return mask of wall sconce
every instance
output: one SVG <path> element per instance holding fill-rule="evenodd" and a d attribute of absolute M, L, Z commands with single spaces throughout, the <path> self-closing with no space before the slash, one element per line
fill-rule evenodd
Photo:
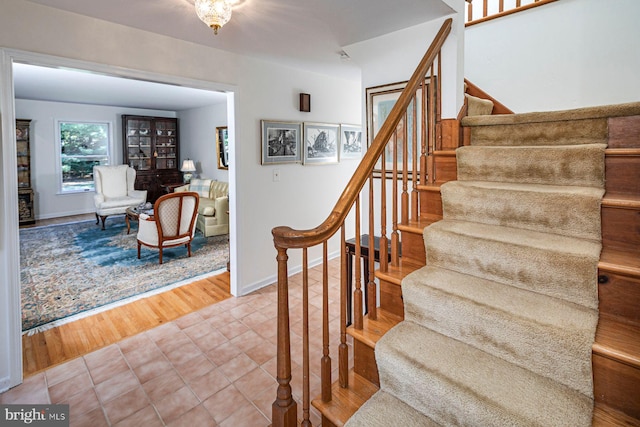
<path fill-rule="evenodd" d="M 310 94 L 304 93 L 300 93 L 299 106 L 301 112 L 310 112 Z"/>

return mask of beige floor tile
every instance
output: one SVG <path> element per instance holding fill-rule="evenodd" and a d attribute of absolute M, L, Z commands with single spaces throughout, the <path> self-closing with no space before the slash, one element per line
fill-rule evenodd
<path fill-rule="evenodd" d="M 202 402 L 220 390 L 228 386 L 231 383 L 219 369 L 214 369 L 208 373 L 190 382 L 189 385 L 191 388 Z"/>
<path fill-rule="evenodd" d="M 167 425 L 169 427 L 216 427 L 217 425 L 214 419 L 202 405 L 198 405 Z"/>
<path fill-rule="evenodd" d="M 229 342 L 224 343 L 206 353 L 208 358 L 214 363 L 218 366 L 220 366 L 228 362 L 242 353 L 236 346 Z"/>
<path fill-rule="evenodd" d="M 218 330 L 226 337 L 230 340 L 250 330 L 249 328 L 238 320 L 234 320 L 227 323 L 218 327 Z"/>
<path fill-rule="evenodd" d="M 95 387 L 96 393 L 102 404 L 104 404 L 109 401 L 139 386 L 139 382 L 131 370 L 118 374 L 107 380 L 99 384 Z"/>
<path fill-rule="evenodd" d="M 47 404 L 52 403 L 47 388 L 45 374 L 41 373 L 28 378 L 20 385 L 15 387 L 0 395 L 0 404 L 16 404 L 20 403 L 39 404 Z"/>
<path fill-rule="evenodd" d="M 91 389 L 93 386 L 89 373 L 85 371 L 77 375 L 69 378 L 49 388 L 49 393 L 52 403 L 63 403 L 76 394 Z"/>
<path fill-rule="evenodd" d="M 277 383 L 270 375 L 260 368 L 257 368 L 240 378 L 234 382 L 235 387 L 250 400 L 252 400 L 261 394 L 266 388 L 276 389 Z"/>
<path fill-rule="evenodd" d="M 222 427 L 236 427 L 241 426 L 264 427 L 270 425 L 270 421 L 252 404 L 248 404 L 241 407 L 228 418 L 219 425 Z"/>
<path fill-rule="evenodd" d="M 249 404 L 249 401 L 232 385 L 230 385 L 219 391 L 204 401 L 203 405 L 219 424 L 235 412 L 241 406 Z M 233 405 L 229 403 L 233 401 Z"/>
<path fill-rule="evenodd" d="M 179 375 L 187 382 L 189 382 L 208 373 L 217 367 L 203 354 L 200 354 L 195 357 L 182 364 L 178 364 L 174 366 Z"/>
<path fill-rule="evenodd" d="M 143 384 L 173 369 L 172 365 L 161 352 L 160 356 L 147 362 L 133 368 L 133 370 L 138 379 L 141 384 Z"/>
<path fill-rule="evenodd" d="M 83 357 L 79 357 L 70 361 L 49 369 L 45 372 L 48 386 L 50 387 L 79 374 L 80 373 L 87 370 L 84 358 Z"/>
<path fill-rule="evenodd" d="M 178 390 L 166 396 L 161 400 L 154 404 L 157 410 L 165 424 L 177 419 L 200 403 L 198 399 L 188 387 L 184 386 Z"/>
<path fill-rule="evenodd" d="M 70 427 L 108 427 L 110 423 L 108 423 L 105 415 L 102 408 L 98 408 L 70 419 Z"/>
<path fill-rule="evenodd" d="M 109 421 L 114 424 L 132 415 L 150 405 L 149 399 L 141 386 L 137 388 L 122 395 L 106 403 L 104 406 Z"/>
<path fill-rule="evenodd" d="M 178 390 L 186 384 L 173 368 L 141 385 L 151 400 L 155 402 L 162 400 L 165 396 Z"/>
<path fill-rule="evenodd" d="M 224 364 L 219 367 L 219 368 L 227 377 L 232 382 L 243 376 L 257 367 L 258 365 L 245 354 L 241 352 L 240 354 Z"/>
<path fill-rule="evenodd" d="M 149 405 L 115 424 L 114 427 L 163 427 L 164 425 L 156 411 L 153 406 Z M 196 427 L 196 425 L 191 426 Z"/>

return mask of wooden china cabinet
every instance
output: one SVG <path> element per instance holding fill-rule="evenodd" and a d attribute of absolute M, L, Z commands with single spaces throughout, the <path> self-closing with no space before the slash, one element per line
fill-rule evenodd
<path fill-rule="evenodd" d="M 181 182 L 182 178 L 179 168 L 179 149 L 178 120 L 174 118 L 160 118 L 144 116 L 123 115 L 123 134 L 124 162 L 137 170 L 135 188 L 139 190 L 148 190 L 147 201 L 153 203 L 164 193 L 163 186 L 170 184 Z"/>
<path fill-rule="evenodd" d="M 16 145 L 17 165 L 18 199 L 19 225 L 22 226 L 35 224 L 34 199 L 34 193 L 31 183 L 31 164 L 30 141 L 30 124 L 31 120 L 16 119 Z"/>

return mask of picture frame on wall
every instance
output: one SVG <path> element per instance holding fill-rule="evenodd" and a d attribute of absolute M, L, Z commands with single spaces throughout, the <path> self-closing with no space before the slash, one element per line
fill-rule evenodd
<path fill-rule="evenodd" d="M 340 132 L 340 124 L 316 123 L 310 123 L 304 122 L 304 157 L 303 164 L 334 164 L 339 162 Z"/>
<path fill-rule="evenodd" d="M 302 123 L 285 121 L 261 120 L 261 165 L 271 164 L 298 163 L 302 163 Z"/>
<path fill-rule="evenodd" d="M 401 82 L 367 88 L 365 89 L 366 101 L 367 133 L 367 149 L 371 144 L 408 82 Z M 413 127 L 417 126 L 417 148 L 418 158 L 421 151 L 422 127 L 420 121 L 413 123 L 414 102 L 412 102 L 407 109 L 406 133 L 408 138 L 407 147 L 408 170 L 411 171 L 413 166 Z M 402 120 L 399 125 L 397 149 L 394 148 L 392 142 L 388 143 L 385 149 L 385 168 L 388 174 L 393 167 L 393 156 L 397 151 L 398 169 L 403 170 L 403 139 L 404 133 L 402 127 L 406 125 Z M 415 112 L 418 119 L 422 114 L 422 86 L 416 90 L 416 99 Z M 379 175 L 382 168 L 380 159 L 373 172 Z M 428 91 L 436 85 L 430 85 L 430 78 L 425 78 L 425 85 Z"/>
<path fill-rule="evenodd" d="M 340 124 L 340 160 L 345 159 L 358 159 L 362 157 L 362 127 L 358 125 Z"/>

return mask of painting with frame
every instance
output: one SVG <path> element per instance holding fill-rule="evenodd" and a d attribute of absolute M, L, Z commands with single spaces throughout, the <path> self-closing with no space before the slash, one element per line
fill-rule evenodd
<path fill-rule="evenodd" d="M 272 164 L 295 163 L 302 163 L 302 158 L 301 148 L 302 144 L 302 122 L 297 122 L 266 120 L 261 120 L 261 165 Z"/>
<path fill-rule="evenodd" d="M 358 159 L 362 157 L 362 127 L 358 125 L 340 124 L 340 160 L 345 159 Z"/>
<path fill-rule="evenodd" d="M 218 161 L 218 169 L 222 169 L 224 170 L 228 169 L 229 163 L 228 131 L 227 126 L 222 126 L 220 127 L 216 127 L 216 141 Z"/>
<path fill-rule="evenodd" d="M 374 139 L 408 82 L 396 83 L 366 88 L 367 148 L 371 145 Z M 413 143 L 412 136 L 414 124 L 413 118 L 414 101 L 407 107 L 407 155 L 408 163 L 407 168 L 410 175 L 413 168 Z M 403 164 L 403 133 L 404 120 L 401 120 L 398 126 L 397 156 L 398 160 L 398 170 L 402 172 Z M 394 145 L 390 140 L 385 149 L 385 168 L 388 177 L 393 167 Z M 419 87 L 416 92 L 415 100 L 417 100 L 416 111 L 416 117 L 420 118 L 422 114 L 422 87 Z M 417 153 L 419 158 L 422 138 L 422 125 L 419 119 L 415 125 L 417 132 Z M 379 160 L 374 170 L 374 175 L 380 176 L 382 167 L 381 160 Z M 435 86 L 430 84 L 430 79 L 426 77 L 425 82 L 428 91 Z"/>
<path fill-rule="evenodd" d="M 334 164 L 339 162 L 340 132 L 340 124 L 316 123 L 310 123 L 304 122 L 304 164 Z"/>

